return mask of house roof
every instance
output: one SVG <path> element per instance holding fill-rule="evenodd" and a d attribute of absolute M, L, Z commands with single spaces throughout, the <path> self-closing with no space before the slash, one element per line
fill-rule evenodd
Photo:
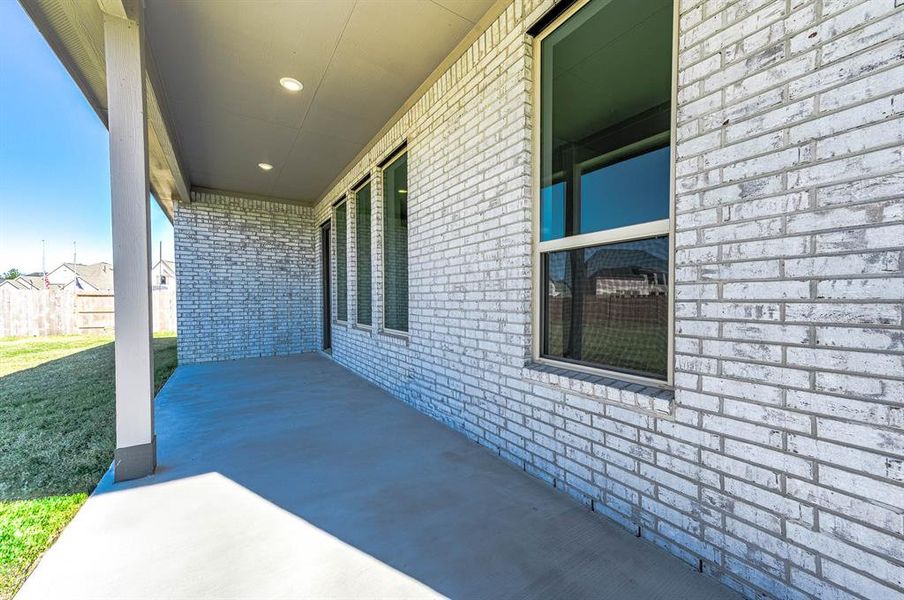
<path fill-rule="evenodd" d="M 82 280 L 98 290 L 108 290 L 113 289 L 113 265 L 104 261 L 92 264 L 66 263 L 62 265 L 73 271 Z"/>
<path fill-rule="evenodd" d="M 7 286 L 11 287 L 15 289 L 23 289 L 24 284 L 16 279 L 4 279 L 0 281 L 0 286 Z"/>
<path fill-rule="evenodd" d="M 20 282 L 22 286 L 22 289 L 44 289 L 44 279 L 43 275 L 37 274 L 29 274 L 17 277 L 15 281 Z"/>
<path fill-rule="evenodd" d="M 45 289 L 44 278 L 42 274 L 30 274 L 26 275 L 20 275 L 13 279 L 9 279 L 0 281 L 0 285 L 6 285 L 19 290 L 38 290 Z M 51 285 L 51 287 L 58 287 L 60 286 Z"/>

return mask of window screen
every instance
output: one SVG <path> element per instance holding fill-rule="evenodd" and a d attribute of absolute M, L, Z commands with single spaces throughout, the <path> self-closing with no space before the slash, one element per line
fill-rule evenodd
<path fill-rule="evenodd" d="M 341 321 L 347 321 L 348 317 L 347 294 L 347 206 L 344 201 L 335 208 L 336 254 L 336 277 L 337 287 L 336 291 L 337 309 L 337 319 Z"/>
<path fill-rule="evenodd" d="M 544 255 L 545 355 L 567 360 L 645 376 L 664 378 L 668 344 L 668 237 L 661 236 L 656 238 L 553 252 Z"/>
<path fill-rule="evenodd" d="M 673 0 L 591 0 L 556 28 L 540 37 L 540 263 L 541 271 L 541 356 L 659 379 L 667 379 L 668 348 L 669 240 L 671 165 L 670 146 Z"/>
<path fill-rule="evenodd" d="M 356 296 L 357 322 L 363 325 L 372 325 L 372 276 L 371 253 L 371 187 L 369 182 L 356 191 L 355 197 L 356 205 L 356 223 L 355 227 L 356 243 L 356 272 L 357 292 Z"/>
<path fill-rule="evenodd" d="M 384 234 L 383 247 L 384 269 L 384 327 L 394 330 L 408 332 L 408 245 L 407 154 L 403 154 L 387 166 L 383 172 Z"/>

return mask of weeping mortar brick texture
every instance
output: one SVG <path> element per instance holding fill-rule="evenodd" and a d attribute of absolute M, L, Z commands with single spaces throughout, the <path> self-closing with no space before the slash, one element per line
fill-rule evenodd
<path fill-rule="evenodd" d="M 524 30 L 553 4 L 550 0 L 515 0 L 498 19 L 312 210 L 205 196 L 176 211 L 180 358 L 184 362 L 287 353 L 320 348 L 319 224 L 330 215 L 330 205 L 368 172 L 373 180 L 373 329 L 356 327 L 354 196 L 349 194 L 349 324 L 333 326 L 334 359 L 508 460 L 665 549 L 750 597 L 900 598 L 904 590 L 904 271 L 904 9 L 892 0 L 688 0 L 680 6 L 676 158 L 675 389 L 672 395 L 530 364 L 532 46 Z M 409 147 L 410 337 L 382 333 L 382 188 L 377 164 L 405 139 Z"/>

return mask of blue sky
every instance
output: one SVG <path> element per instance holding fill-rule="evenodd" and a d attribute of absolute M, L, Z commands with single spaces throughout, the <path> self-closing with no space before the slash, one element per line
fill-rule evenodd
<path fill-rule="evenodd" d="M 79 262 L 111 261 L 111 236 L 108 137 L 107 131 L 67 72 L 16 1 L 0 1 L 0 273 L 14 266 L 25 272 L 41 270 L 41 239 L 46 240 L 47 270 L 73 259 L 73 241 L 77 242 Z M 164 258 L 173 259 L 172 227 L 156 203 L 152 201 L 153 260 L 157 260 L 159 243 L 162 239 Z"/>

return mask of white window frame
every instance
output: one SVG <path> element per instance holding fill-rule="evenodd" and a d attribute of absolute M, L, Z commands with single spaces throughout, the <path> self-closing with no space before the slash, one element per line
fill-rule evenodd
<path fill-rule="evenodd" d="M 371 330 L 373 326 L 374 315 L 373 286 L 374 273 L 373 244 L 375 237 L 373 234 L 374 190 L 373 183 L 374 179 L 369 173 L 358 185 L 350 190 L 350 195 L 354 197 L 355 219 L 355 223 L 356 227 L 354 235 L 355 243 L 355 296 L 356 307 L 355 314 L 355 326 L 360 329 Z M 359 321 L 360 314 L 358 310 L 357 301 L 359 294 L 359 282 L 357 274 L 357 266 L 361 256 L 358 244 L 357 227 L 358 192 L 368 185 L 371 187 L 370 198 L 370 221 L 369 225 L 371 232 L 370 241 L 372 246 L 369 250 L 370 268 L 371 290 L 369 302 L 371 306 L 371 324 L 364 324 Z"/>
<path fill-rule="evenodd" d="M 534 362 L 658 388 L 670 388 L 674 385 L 675 296 L 675 180 L 677 113 L 677 79 L 679 0 L 673 2 L 671 107 L 671 119 L 669 135 L 670 151 L 669 218 L 655 221 L 546 241 L 540 241 L 541 225 L 540 221 L 541 187 L 540 157 L 541 79 L 541 44 L 545 38 L 592 0 L 579 0 L 567 9 L 533 38 L 532 176 L 532 358 Z M 669 235 L 669 267 L 666 380 L 651 378 L 542 356 L 540 352 L 543 334 L 542 295 L 544 291 L 541 255 L 544 253 L 647 238 L 662 235 Z M 641 146 L 649 146 L 659 136 L 654 136 L 588 162 L 595 162 Z"/>
<path fill-rule="evenodd" d="M 333 257 L 335 278 L 334 293 L 333 291 L 335 312 L 334 324 L 348 325 L 349 301 L 349 246 L 348 239 L 349 235 L 348 218 L 349 207 L 348 198 L 347 193 L 332 205 L 331 212 L 332 223 L 331 225 L 333 240 Z M 345 243 L 346 265 L 345 273 L 346 281 L 346 319 L 339 319 L 339 313 L 338 297 L 339 287 L 338 282 L 339 278 L 338 253 L 339 249 L 338 240 L 338 220 L 336 216 L 337 209 L 344 204 L 346 212 L 345 227 L 346 238 Z"/>
<path fill-rule="evenodd" d="M 410 332 L 387 327 L 385 311 L 386 307 L 386 267 L 385 244 L 386 225 L 385 212 L 385 170 L 401 157 L 409 152 L 407 141 L 404 146 L 390 155 L 380 163 L 380 196 L 381 200 L 380 209 L 381 233 L 380 237 L 381 279 L 381 318 L 380 331 L 392 335 L 406 338 L 410 337 Z M 408 293 L 409 301 L 409 330 L 410 330 L 410 261 L 409 263 Z M 408 178 L 409 200 L 410 198 L 410 169 Z M 409 251 L 406 261 L 411 257 Z"/>

